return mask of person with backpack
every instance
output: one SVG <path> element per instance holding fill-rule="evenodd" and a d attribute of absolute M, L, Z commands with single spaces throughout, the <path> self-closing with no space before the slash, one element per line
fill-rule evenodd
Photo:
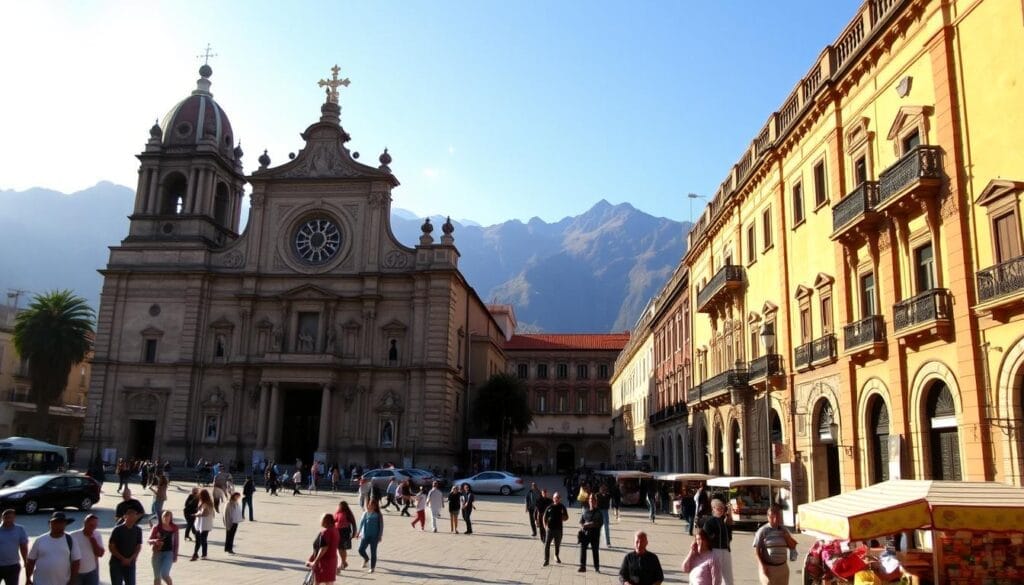
<path fill-rule="evenodd" d="M 38 537 L 34 541 L 26 559 L 26 583 L 34 583 L 38 585 L 65 585 L 69 583 L 77 583 L 81 554 L 79 548 L 70 535 L 65 532 L 66 526 L 75 520 L 58 511 L 53 513 L 49 521 L 49 532 Z"/>

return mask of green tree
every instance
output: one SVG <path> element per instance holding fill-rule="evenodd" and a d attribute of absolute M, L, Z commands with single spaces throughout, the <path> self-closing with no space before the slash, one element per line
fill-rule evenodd
<path fill-rule="evenodd" d="M 90 337 L 94 330 L 95 312 L 84 299 L 75 295 L 69 290 L 60 290 L 35 296 L 27 309 L 17 314 L 14 331 L 15 348 L 22 358 L 28 360 L 32 392 L 36 406 L 37 427 L 47 440 L 53 440 L 53 430 L 49 425 L 49 407 L 58 401 L 66 386 L 71 367 L 85 358 L 90 348 Z"/>
<path fill-rule="evenodd" d="M 518 377 L 505 373 L 499 373 L 490 377 L 479 389 L 473 411 L 474 419 L 479 421 L 485 433 L 499 438 L 499 448 L 498 459 L 506 469 L 510 468 L 514 433 L 522 433 L 528 430 L 534 417 L 530 408 L 525 385 Z"/>

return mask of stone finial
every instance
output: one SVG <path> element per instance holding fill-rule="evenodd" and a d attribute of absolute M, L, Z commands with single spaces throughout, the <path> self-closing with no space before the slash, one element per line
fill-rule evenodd
<path fill-rule="evenodd" d="M 380 164 L 379 169 L 388 172 L 392 171 L 389 166 L 392 161 L 392 158 L 388 151 L 386 147 L 383 152 L 379 157 Z"/>
<path fill-rule="evenodd" d="M 454 243 L 454 239 L 452 235 L 454 231 L 454 226 L 455 225 L 451 224 L 450 216 L 446 218 L 446 222 L 442 225 L 442 229 L 443 235 L 441 239 L 442 244 L 448 245 L 452 245 Z"/>
<path fill-rule="evenodd" d="M 426 218 L 424 223 L 421 227 L 422 234 L 420 237 L 420 245 L 428 245 L 432 244 L 434 240 L 431 234 L 434 228 L 430 221 L 429 217 Z"/>
<path fill-rule="evenodd" d="M 271 160 L 269 156 L 266 149 L 265 149 L 263 154 L 257 159 L 260 164 L 260 168 L 265 169 L 270 166 Z"/>
<path fill-rule="evenodd" d="M 348 87 L 350 83 L 349 78 L 339 79 L 338 75 L 340 71 L 340 67 L 336 64 L 331 69 L 332 75 L 331 79 L 322 79 L 318 81 L 318 87 L 326 87 L 326 101 L 330 103 L 339 104 L 339 99 L 338 87 Z"/>
<path fill-rule="evenodd" d="M 151 140 L 160 141 L 162 138 L 162 131 L 159 125 L 159 120 L 155 120 L 154 125 L 150 129 L 150 136 Z"/>
<path fill-rule="evenodd" d="M 236 160 L 240 160 L 243 157 L 244 153 L 239 142 L 237 146 L 235 148 L 233 152 Z"/>

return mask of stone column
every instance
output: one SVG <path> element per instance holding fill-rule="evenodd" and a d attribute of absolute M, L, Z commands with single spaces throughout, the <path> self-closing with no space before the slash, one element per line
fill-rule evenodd
<path fill-rule="evenodd" d="M 260 382 L 260 397 L 258 415 L 256 448 L 261 450 L 265 448 L 266 444 L 268 416 L 268 409 L 270 405 L 270 384 L 265 382 Z"/>
<path fill-rule="evenodd" d="M 322 384 L 322 397 L 319 429 L 318 452 L 327 453 L 329 445 L 329 432 L 331 421 L 331 402 L 333 385 L 326 383 Z"/>
<path fill-rule="evenodd" d="M 277 455 L 276 450 L 278 438 L 278 430 L 281 425 L 279 418 L 280 414 L 280 386 L 278 382 L 273 382 L 271 385 L 271 392 L 269 410 L 269 417 L 266 422 L 268 427 L 266 448 L 275 451 L 274 455 Z"/>

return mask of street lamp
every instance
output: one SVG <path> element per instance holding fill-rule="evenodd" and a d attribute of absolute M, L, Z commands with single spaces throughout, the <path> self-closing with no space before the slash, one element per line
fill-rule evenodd
<path fill-rule="evenodd" d="M 766 468 L 768 473 L 768 477 L 772 478 L 772 452 L 770 424 L 770 395 L 772 380 L 769 363 L 775 341 L 774 324 L 765 322 L 762 326 L 759 334 L 761 338 L 764 349 L 766 374 L 765 381 L 765 419 L 766 423 L 767 463 Z"/>
<path fill-rule="evenodd" d="M 694 199 L 706 199 L 706 197 L 692 192 L 687 194 L 687 198 L 689 199 L 689 219 L 693 224 L 694 218 L 692 211 L 692 205 Z"/>

